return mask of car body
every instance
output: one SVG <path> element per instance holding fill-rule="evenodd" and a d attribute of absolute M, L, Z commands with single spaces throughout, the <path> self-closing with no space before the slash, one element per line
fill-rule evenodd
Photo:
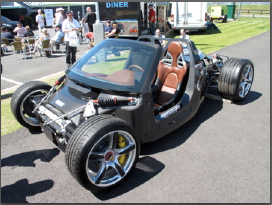
<path fill-rule="evenodd" d="M 23 126 L 34 129 L 41 128 L 49 139 L 65 152 L 67 167 L 74 178 L 84 187 L 94 192 L 104 191 L 115 186 L 123 181 L 135 166 L 140 152 L 141 144 L 154 141 L 170 133 L 191 119 L 196 113 L 205 97 L 209 86 L 217 86 L 221 96 L 233 100 L 243 100 L 249 93 L 253 80 L 253 64 L 250 60 L 244 59 L 228 58 L 225 63 L 218 53 L 211 57 L 207 56 L 195 47 L 194 42 L 183 39 L 164 39 L 169 42 L 162 48 L 158 42 L 160 38 L 149 36 L 141 36 L 137 41 L 124 39 L 108 39 L 101 42 L 90 50 L 68 69 L 62 77 L 52 86 L 42 82 L 32 81 L 24 84 L 12 95 L 11 108 L 15 117 Z"/>
<path fill-rule="evenodd" d="M 13 34 L 14 34 L 13 30 L 17 27 L 17 23 L 19 23 L 17 21 L 13 21 L 9 19 L 8 18 L 1 15 L 1 27 L 7 27 L 8 31 L 12 33 Z"/>

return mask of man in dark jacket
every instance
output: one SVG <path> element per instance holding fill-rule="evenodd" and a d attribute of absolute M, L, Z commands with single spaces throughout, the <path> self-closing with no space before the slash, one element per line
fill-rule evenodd
<path fill-rule="evenodd" d="M 13 42 L 14 36 L 10 31 L 9 33 L 7 27 L 2 27 L 1 30 L 1 38 L 5 38 L 9 40 L 10 43 Z"/>
<path fill-rule="evenodd" d="M 96 19 L 96 15 L 93 11 L 92 13 L 91 7 L 87 7 L 86 11 L 87 10 L 85 17 L 85 22 L 88 24 L 89 32 L 93 32 L 93 24 L 95 23 Z"/>

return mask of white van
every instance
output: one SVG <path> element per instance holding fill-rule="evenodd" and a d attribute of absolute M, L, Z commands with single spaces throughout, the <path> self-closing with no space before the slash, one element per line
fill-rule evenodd
<path fill-rule="evenodd" d="M 189 30 L 206 30 L 207 26 L 207 2 L 170 2 L 171 16 L 170 23 L 172 27 L 173 30 L 179 30 L 182 28 Z"/>

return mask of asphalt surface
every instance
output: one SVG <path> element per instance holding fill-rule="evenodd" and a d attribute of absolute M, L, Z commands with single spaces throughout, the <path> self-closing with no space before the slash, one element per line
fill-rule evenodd
<path fill-rule="evenodd" d="M 63 71 L 67 69 L 65 53 L 53 53 L 53 57 L 36 57 L 32 58 L 29 54 L 27 58 L 22 60 L 23 54 L 18 53 L 15 61 L 15 58 L 12 52 L 6 52 L 5 56 L 1 57 L 1 63 L 3 66 L 3 72 L 1 76 L 1 91 L 5 90 L 12 87 L 17 86 L 21 83 L 27 82 L 27 81 L 39 79 L 39 78 Z M 77 51 L 76 58 L 78 59 L 88 51 L 88 46 L 86 42 L 83 42 L 83 44 L 77 47 Z M 53 28 L 47 28 L 51 36 L 54 36 L 55 32 Z M 34 34 L 38 34 L 38 30 L 34 30 Z M 61 46 L 61 50 L 65 50 L 65 46 Z M 8 47 L 9 51 L 12 48 Z M 55 46 L 54 49 L 55 51 Z"/>
<path fill-rule="evenodd" d="M 139 161 L 135 169 L 127 179 L 119 186 L 107 192 L 94 194 L 81 187 L 71 176 L 66 167 L 64 159 L 64 153 L 60 151 L 47 139 L 43 133 L 32 133 L 27 129 L 23 128 L 7 135 L 1 137 L 1 203 L 9 202 L 18 203 L 23 202 L 38 203 L 106 203 L 139 202 L 146 203 L 150 202 L 209 203 L 270 203 L 270 46 L 270 31 L 259 35 L 220 50 L 216 53 L 233 57 L 251 59 L 255 67 L 255 75 L 252 88 L 247 98 L 239 103 L 231 104 L 206 98 L 196 116 L 190 121 L 179 129 L 155 142 L 143 145 Z"/>

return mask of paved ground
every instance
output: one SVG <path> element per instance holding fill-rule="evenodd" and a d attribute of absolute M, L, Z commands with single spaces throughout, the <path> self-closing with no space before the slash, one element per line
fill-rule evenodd
<path fill-rule="evenodd" d="M 242 102 L 235 104 L 224 103 L 206 98 L 197 115 L 188 123 L 174 132 L 155 142 L 143 145 L 139 161 L 135 169 L 127 180 L 119 186 L 112 190 L 101 194 L 93 194 L 80 186 L 70 175 L 65 165 L 64 158 L 64 153 L 60 152 L 42 133 L 32 133 L 24 128 L 7 135 L 1 137 L 1 203 L 11 202 L 16 203 L 22 202 L 39 203 L 74 203 L 105 203 L 139 202 L 146 203 L 150 202 L 211 203 L 270 203 L 270 46 L 270 31 L 220 50 L 218 53 L 234 57 L 251 59 L 255 66 L 255 76 L 253 85 L 248 97 Z"/>
<path fill-rule="evenodd" d="M 14 56 L 11 52 L 2 57 L 1 58 L 1 62 L 3 66 L 4 70 L 1 76 L 1 91 L 5 90 L 9 88 L 28 81 L 41 78 L 42 77 L 62 71 L 68 68 L 66 67 L 65 54 L 59 53 L 54 54 L 53 57 L 44 58 L 40 57 L 36 58 L 31 58 L 30 56 L 26 59 L 22 59 L 23 54 L 18 54 L 16 62 Z M 77 55 L 76 53 L 77 60 L 84 54 L 88 51 L 88 46 L 85 42 L 83 45 L 78 46 Z M 49 33 L 54 37 L 55 32 L 53 28 L 48 28 Z M 38 34 L 38 30 L 34 30 L 34 34 Z M 64 46 L 60 47 L 65 50 Z"/>

